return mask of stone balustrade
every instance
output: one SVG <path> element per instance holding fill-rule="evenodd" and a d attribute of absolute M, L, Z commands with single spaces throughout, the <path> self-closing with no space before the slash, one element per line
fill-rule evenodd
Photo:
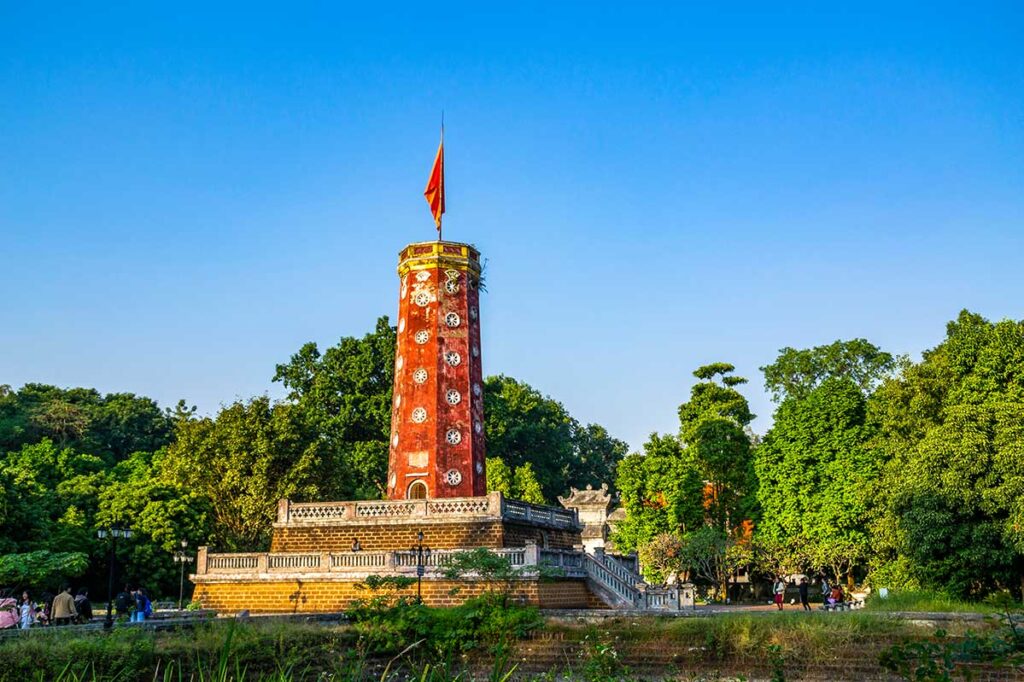
<path fill-rule="evenodd" d="M 199 552 L 195 577 L 201 580 L 212 577 L 229 577 L 234 580 L 251 580 L 282 574 L 296 575 L 308 580 L 313 576 L 326 574 L 357 579 L 371 574 L 382 575 L 415 575 L 419 559 L 415 551 L 354 552 L 336 553 L 283 553 L 211 554 L 204 546 Z M 488 550 L 506 558 L 514 568 L 528 568 L 542 563 L 564 569 L 565 577 L 582 577 L 582 552 L 541 550 L 534 544 L 528 543 L 525 547 Z M 426 577 L 442 577 L 447 564 L 459 550 L 434 550 L 424 552 L 423 564 Z"/>
<path fill-rule="evenodd" d="M 416 500 L 387 500 L 298 503 L 285 499 L 279 500 L 275 527 L 283 527 L 364 524 L 368 522 L 382 523 L 414 521 L 428 523 L 448 523 L 456 521 L 487 519 L 526 523 L 560 529 L 578 530 L 582 528 L 576 511 L 506 499 L 499 491 L 484 496 L 463 498 L 439 498 Z"/>

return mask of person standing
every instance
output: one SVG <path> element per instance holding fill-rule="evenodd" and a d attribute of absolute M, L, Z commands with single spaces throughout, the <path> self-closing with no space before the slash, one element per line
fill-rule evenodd
<path fill-rule="evenodd" d="M 117 617 L 120 618 L 126 616 L 130 616 L 133 603 L 133 596 L 128 585 L 125 585 L 123 589 L 115 596 L 115 608 Z"/>
<path fill-rule="evenodd" d="M 809 582 L 807 577 L 803 576 L 800 581 L 799 586 L 799 594 L 801 603 L 804 611 L 812 611 L 809 602 Z"/>
<path fill-rule="evenodd" d="M 783 610 L 784 597 L 786 588 L 786 584 L 782 576 L 778 576 L 773 588 L 774 596 L 774 603 L 779 611 Z"/>
<path fill-rule="evenodd" d="M 20 629 L 29 629 L 35 620 L 35 608 L 30 599 L 28 591 L 23 592 L 21 603 L 19 609 Z"/>
<path fill-rule="evenodd" d="M 79 622 L 86 623 L 90 622 L 93 618 L 93 612 L 91 603 L 88 597 L 88 589 L 83 587 L 79 589 L 74 601 L 76 609 L 78 613 L 78 618 Z"/>
<path fill-rule="evenodd" d="M 71 594 L 71 586 L 65 585 L 59 594 L 54 598 L 51 613 L 52 620 L 55 625 L 68 625 L 77 615 L 74 599 Z"/>

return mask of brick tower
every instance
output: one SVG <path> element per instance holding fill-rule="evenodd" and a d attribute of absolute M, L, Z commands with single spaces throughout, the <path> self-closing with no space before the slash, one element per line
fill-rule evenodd
<path fill-rule="evenodd" d="M 485 496 L 486 492 L 479 306 L 479 253 L 469 245 L 454 242 L 436 241 L 408 245 L 399 255 L 400 292 L 391 435 L 387 489 L 389 499 L 411 499 Z"/>

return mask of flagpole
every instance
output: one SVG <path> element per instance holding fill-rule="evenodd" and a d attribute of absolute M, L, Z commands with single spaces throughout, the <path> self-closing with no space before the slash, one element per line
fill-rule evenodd
<path fill-rule="evenodd" d="M 441 117 L 441 138 L 440 142 L 443 151 L 444 129 L 444 111 L 442 108 Z M 442 202 L 444 201 L 444 163 L 442 158 L 441 184 Z M 438 242 L 443 241 L 442 236 L 442 228 L 443 218 L 439 219 L 438 228 Z"/>

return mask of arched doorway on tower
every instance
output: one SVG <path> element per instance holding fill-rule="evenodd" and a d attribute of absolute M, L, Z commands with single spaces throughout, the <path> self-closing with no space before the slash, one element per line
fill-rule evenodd
<path fill-rule="evenodd" d="M 426 483 L 420 480 L 417 480 L 410 484 L 407 493 L 407 499 L 426 499 L 428 496 L 428 491 Z"/>

